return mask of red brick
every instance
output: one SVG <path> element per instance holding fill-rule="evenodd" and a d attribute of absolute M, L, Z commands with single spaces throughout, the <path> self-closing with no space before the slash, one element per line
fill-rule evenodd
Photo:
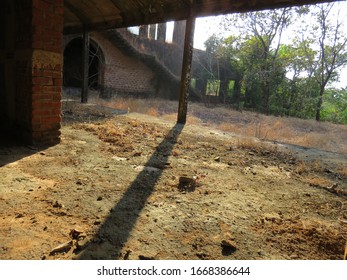
<path fill-rule="evenodd" d="M 54 8 L 54 12 L 56 15 L 63 16 L 64 14 L 64 7 L 63 6 L 59 6 Z"/>
<path fill-rule="evenodd" d="M 60 116 L 48 117 L 47 116 L 42 118 L 43 123 L 48 124 L 46 123 L 50 124 L 55 123 L 59 123 L 61 122 L 61 118 Z"/>
<path fill-rule="evenodd" d="M 61 78 L 57 78 L 55 79 L 54 80 L 54 85 L 57 86 L 61 86 L 63 81 Z"/>
<path fill-rule="evenodd" d="M 52 5 L 51 4 L 46 2 L 47 1 L 39 0 L 32 0 L 33 4 L 33 8 L 36 9 L 40 10 L 41 11 L 53 11 Z"/>
<path fill-rule="evenodd" d="M 32 79 L 32 83 L 35 85 L 53 85 L 53 79 L 48 77 L 33 77 Z"/>

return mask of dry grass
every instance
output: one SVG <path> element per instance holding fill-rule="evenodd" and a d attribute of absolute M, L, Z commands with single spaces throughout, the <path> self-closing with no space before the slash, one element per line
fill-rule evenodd
<path fill-rule="evenodd" d="M 347 178 L 347 167 L 340 167 L 337 171 L 340 176 Z"/>
<path fill-rule="evenodd" d="M 347 153 L 347 126 L 328 123 L 317 122 L 313 120 L 305 120 L 296 118 L 267 116 L 252 112 L 245 111 L 241 112 L 231 109 L 223 107 L 208 108 L 202 104 L 196 103 L 190 103 L 188 107 L 188 112 L 187 123 L 190 124 L 206 125 L 226 132 L 231 132 L 242 136 L 253 137 L 263 140 L 275 141 L 339 153 Z M 131 112 L 136 112 L 162 118 L 172 121 L 177 121 L 177 113 L 178 103 L 174 101 L 155 99 L 118 98 L 106 101 L 101 99 L 96 99 L 89 101 L 102 105 Z"/>
<path fill-rule="evenodd" d="M 333 182 L 325 178 L 319 177 L 315 177 L 313 178 L 308 178 L 304 180 L 307 183 L 311 186 L 317 187 L 328 188 L 333 185 Z"/>

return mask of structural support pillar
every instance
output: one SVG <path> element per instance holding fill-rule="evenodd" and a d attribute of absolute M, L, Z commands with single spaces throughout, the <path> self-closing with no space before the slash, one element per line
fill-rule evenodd
<path fill-rule="evenodd" d="M 177 122 L 181 124 L 185 124 L 186 123 L 188 104 L 189 91 L 191 74 L 191 68 L 193 49 L 194 34 L 195 26 L 195 17 L 189 17 L 186 22 L 185 39 L 184 44 L 184 48 L 181 79 L 180 92 L 179 100 L 178 115 Z"/>
<path fill-rule="evenodd" d="M 139 28 L 139 36 L 142 38 L 148 38 L 148 25 L 141 25 Z"/>
<path fill-rule="evenodd" d="M 88 86 L 89 66 L 89 41 L 90 41 L 89 37 L 89 33 L 85 30 L 83 33 L 83 47 L 82 56 L 83 54 L 82 61 L 82 78 L 81 97 L 81 102 L 83 103 L 87 103 L 88 101 Z"/>
<path fill-rule="evenodd" d="M 151 39 L 155 40 L 156 38 L 156 24 L 151 24 L 149 27 L 149 39 Z"/>
<path fill-rule="evenodd" d="M 167 41 L 166 40 L 166 38 L 167 24 L 165 23 L 160 23 L 159 25 L 158 23 L 157 34 L 157 40 L 163 42 Z"/>

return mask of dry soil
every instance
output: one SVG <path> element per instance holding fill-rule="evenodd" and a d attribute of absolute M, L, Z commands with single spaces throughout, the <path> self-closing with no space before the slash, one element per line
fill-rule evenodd
<path fill-rule="evenodd" d="M 48 149 L 3 143 L 0 149 L 0 259 L 251 259 L 342 259 L 347 237 L 347 180 L 346 173 L 347 161 L 345 155 L 262 141 L 195 125 L 180 125 L 154 117 L 106 109 L 99 106 L 81 105 L 80 111 L 65 111 L 61 143 Z"/>

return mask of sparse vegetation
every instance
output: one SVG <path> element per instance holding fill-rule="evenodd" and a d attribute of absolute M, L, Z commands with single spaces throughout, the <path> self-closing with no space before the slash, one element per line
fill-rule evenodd
<path fill-rule="evenodd" d="M 253 112 L 245 111 L 241 112 L 224 106 L 217 106 L 208 108 L 200 103 L 189 103 L 187 124 L 197 124 L 219 129 L 223 131 L 243 136 L 254 137 L 262 140 L 275 141 L 282 143 L 297 145 L 328 151 L 347 154 L 347 126 L 325 122 L 317 122 L 313 120 L 307 120 L 291 117 L 284 117 L 268 116 Z M 177 113 L 178 103 L 173 101 L 154 99 L 117 98 L 107 101 L 95 97 L 91 102 L 122 110 L 128 112 L 134 112 L 146 114 L 172 121 L 177 120 Z"/>

